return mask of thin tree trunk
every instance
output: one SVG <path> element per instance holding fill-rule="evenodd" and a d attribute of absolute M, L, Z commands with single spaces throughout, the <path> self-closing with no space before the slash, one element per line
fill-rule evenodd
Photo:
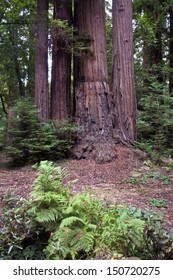
<path fill-rule="evenodd" d="M 134 70 L 133 47 L 132 18 L 132 0 L 113 0 L 113 65 L 112 80 L 113 90 L 115 101 L 115 111 L 114 109 L 115 116 L 117 133 L 123 143 L 128 144 L 133 144 L 136 138 L 136 99 L 134 77 Z"/>
<path fill-rule="evenodd" d="M 49 116 L 49 112 L 48 107 L 49 109 L 48 100 L 48 0 L 38 0 L 37 3 L 37 21 L 38 19 L 37 25 L 36 46 L 35 72 L 35 105 L 38 110 L 39 108 L 38 114 L 38 118 L 46 120 Z"/>
<path fill-rule="evenodd" d="M 145 79 L 144 80 L 144 85 L 148 84 L 151 77 L 155 76 L 158 82 L 162 83 L 163 81 L 163 75 L 160 69 L 162 68 L 163 58 L 162 53 L 163 49 L 162 42 L 162 35 L 163 29 L 162 25 L 163 25 L 162 19 L 160 16 L 160 11 L 161 1 L 158 1 L 154 2 L 153 0 L 153 3 L 148 3 L 148 4 L 144 9 L 144 13 L 147 18 L 153 23 L 153 27 L 155 23 L 156 24 L 155 28 L 155 32 L 153 28 L 153 30 L 155 33 L 155 40 L 149 44 L 148 45 L 148 41 L 144 36 L 143 57 L 143 64 L 145 72 L 145 75 L 149 77 Z"/>
<path fill-rule="evenodd" d="M 35 64 L 34 66 L 35 60 L 34 44 L 35 38 L 34 25 L 32 25 L 28 28 L 30 28 L 29 33 L 29 38 L 30 44 L 28 54 L 29 55 L 28 62 L 28 81 L 27 88 L 29 95 L 34 97 L 35 83 L 34 85 L 35 71 Z"/>
<path fill-rule="evenodd" d="M 148 86 L 149 82 L 149 76 L 148 78 L 149 72 L 149 68 L 150 70 L 149 63 L 149 47 L 145 40 L 143 42 L 143 50 L 142 54 L 143 62 L 143 69 L 144 75 L 143 80 L 143 84 L 144 88 L 146 86 Z"/>
<path fill-rule="evenodd" d="M 86 51 L 79 56 L 75 58 L 75 93 L 76 105 L 75 116 L 77 124 L 82 127 L 82 131 L 79 135 L 78 143 L 73 152 L 77 158 L 87 158 L 92 157 L 99 162 L 106 162 L 110 161 L 116 157 L 115 146 L 113 138 L 113 123 L 111 111 L 111 96 L 109 88 L 106 52 L 106 40 L 105 19 L 104 0 L 87 0 L 83 1 L 77 1 L 75 4 L 75 20 L 78 31 L 78 35 L 86 40 L 90 41 L 90 50 Z"/>
<path fill-rule="evenodd" d="M 22 80 L 22 76 L 21 67 L 19 62 L 18 49 L 17 34 L 17 30 L 16 32 L 15 28 L 11 27 L 12 28 L 9 28 L 10 39 L 12 43 L 14 49 L 13 56 L 15 68 L 16 76 L 18 84 L 19 94 L 22 97 L 26 96 L 25 95 L 25 88 Z"/>
<path fill-rule="evenodd" d="M 70 90 L 71 82 L 70 84 L 71 74 L 71 53 L 67 52 L 68 42 L 68 38 L 65 38 L 64 32 L 62 28 L 56 27 L 53 32 L 53 38 L 52 61 L 52 70 L 51 93 L 51 118 L 56 120 L 60 120 L 67 119 L 70 115 Z M 65 3 L 61 1 L 54 1 L 54 18 L 61 20 L 67 20 L 70 26 L 72 22 L 72 10 L 71 3 Z"/>

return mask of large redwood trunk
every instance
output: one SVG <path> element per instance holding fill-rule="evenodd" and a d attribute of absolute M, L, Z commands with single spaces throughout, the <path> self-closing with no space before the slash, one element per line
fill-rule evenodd
<path fill-rule="evenodd" d="M 63 29 L 59 27 L 55 27 L 52 33 L 53 37 L 52 60 L 52 70 L 51 93 L 51 101 L 50 105 L 51 109 L 51 118 L 57 120 L 62 120 L 67 119 L 70 115 L 70 90 L 71 82 L 70 84 L 71 72 L 71 54 L 67 51 L 68 45 L 68 38 L 66 38 Z M 54 19 L 67 20 L 70 26 L 72 20 L 72 9 L 70 1 L 66 3 L 63 0 L 59 1 L 55 0 L 54 5 Z"/>
<path fill-rule="evenodd" d="M 115 146 L 113 136 L 113 123 L 111 111 L 111 96 L 109 88 L 106 52 L 106 40 L 105 19 L 104 0 L 88 0 L 82 1 L 80 0 L 75 2 L 75 21 L 79 36 L 90 41 L 90 50 L 86 50 L 81 56 L 75 58 L 75 95 L 76 107 L 75 116 L 77 124 L 82 127 L 82 132 L 79 133 L 78 143 L 73 152 L 77 158 L 86 158 L 93 157 L 96 161 L 101 162 L 110 161 L 116 157 Z"/>
<path fill-rule="evenodd" d="M 114 111 L 116 123 L 116 130 L 121 142 L 125 144 L 133 144 L 136 137 L 136 99 L 134 79 L 134 72 L 133 49 L 133 44 L 132 21 L 132 0 L 113 0 L 113 71 L 112 76 L 113 80 L 112 82 L 113 92 L 115 100 L 115 106 Z"/>
<path fill-rule="evenodd" d="M 36 49 L 35 70 L 35 105 L 38 110 L 39 108 L 38 116 L 40 119 L 44 119 L 44 120 L 48 119 L 49 115 L 49 112 L 48 107 L 49 109 L 48 100 L 48 0 L 38 0 L 37 3 L 37 24 L 36 45 Z"/>

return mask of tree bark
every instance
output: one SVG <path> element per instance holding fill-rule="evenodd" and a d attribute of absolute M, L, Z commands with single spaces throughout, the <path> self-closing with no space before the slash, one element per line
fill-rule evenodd
<path fill-rule="evenodd" d="M 34 48 L 35 44 L 35 32 L 34 23 L 32 26 L 32 23 L 30 27 L 29 25 L 29 41 L 30 43 L 28 53 L 28 78 L 27 89 L 29 96 L 33 96 L 34 98 L 35 84 L 35 52 Z"/>
<path fill-rule="evenodd" d="M 52 60 L 52 70 L 51 93 L 51 101 L 50 105 L 51 109 L 51 118 L 57 120 L 62 120 L 67 119 L 70 115 L 70 103 L 71 71 L 71 54 L 67 51 L 68 45 L 68 38 L 65 37 L 64 31 L 62 28 L 56 27 L 53 31 L 53 37 Z M 66 3 L 64 1 L 54 1 L 54 19 L 67 20 L 69 25 L 72 23 L 72 9 L 70 1 Z"/>
<path fill-rule="evenodd" d="M 108 76 L 106 52 L 106 38 L 105 19 L 104 0 L 87 0 L 83 1 L 76 1 L 75 6 L 75 22 L 79 36 L 89 40 L 90 44 L 90 49 L 87 50 L 79 56 L 75 58 L 75 75 L 74 73 L 75 81 L 75 101 L 76 106 L 75 111 L 75 118 L 77 123 L 82 129 L 78 136 L 78 142 L 76 147 L 74 148 L 73 153 L 77 158 L 87 158 L 92 157 L 99 162 L 107 162 L 116 158 L 115 142 L 113 138 L 113 123 L 111 109 L 111 96 L 108 81 Z"/>
<path fill-rule="evenodd" d="M 115 102 L 114 112 L 115 116 L 117 133 L 122 143 L 127 144 L 133 144 L 136 138 L 136 99 L 134 77 L 134 70 L 133 47 L 132 17 L 132 0 L 113 0 L 113 58 L 112 85 Z"/>
<path fill-rule="evenodd" d="M 19 94 L 22 97 L 26 96 L 25 95 L 25 89 L 24 84 L 22 80 L 22 73 L 21 66 L 19 60 L 18 48 L 17 31 L 14 27 L 10 27 L 9 29 L 10 39 L 14 49 L 13 54 L 14 64 L 16 76 L 18 84 Z"/>
<path fill-rule="evenodd" d="M 37 24 L 36 45 L 36 49 L 35 70 L 35 105 L 37 109 L 39 109 L 38 113 L 38 117 L 44 120 L 48 119 L 49 115 L 48 93 L 48 0 L 38 0 L 37 3 Z"/>
<path fill-rule="evenodd" d="M 155 40 L 151 41 L 151 38 L 150 41 L 150 45 L 148 39 L 146 40 L 145 36 L 144 35 L 143 42 L 143 64 L 146 76 L 148 76 L 149 77 L 144 79 L 144 85 L 146 85 L 150 83 L 150 78 L 154 76 L 155 76 L 158 82 L 162 83 L 163 81 L 163 75 L 160 69 L 162 68 L 163 61 L 163 57 L 162 53 L 163 51 L 162 36 L 163 31 L 164 33 L 163 26 L 163 16 L 160 15 L 161 11 L 161 2 L 160 0 L 152 3 L 149 3 L 145 6 L 143 11 L 145 15 L 148 19 L 148 21 L 151 21 L 153 25 L 153 30 L 155 34 Z M 154 27 L 155 24 L 155 29 Z"/>

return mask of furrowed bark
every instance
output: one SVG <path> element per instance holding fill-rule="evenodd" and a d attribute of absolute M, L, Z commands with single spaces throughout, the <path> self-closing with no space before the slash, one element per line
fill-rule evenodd
<path fill-rule="evenodd" d="M 51 111 L 51 118 L 57 120 L 62 120 L 66 119 L 70 116 L 71 112 L 70 103 L 70 91 L 71 81 L 70 83 L 71 75 L 71 55 L 69 51 L 67 51 L 68 45 L 68 38 L 65 38 L 63 34 L 63 28 L 58 27 L 53 30 L 53 37 L 52 60 L 52 70 L 51 93 L 51 99 L 50 103 Z M 69 25 L 72 23 L 72 8 L 70 2 L 65 3 L 62 1 L 54 1 L 54 19 L 67 20 Z"/>
<path fill-rule="evenodd" d="M 111 107 L 111 95 L 108 82 L 108 76 L 106 52 L 106 38 L 105 21 L 104 0 L 87 0 L 85 1 L 77 1 L 75 5 L 75 21 L 79 36 L 86 38 L 90 38 L 89 50 L 85 50 L 80 56 L 75 58 L 75 99 L 76 103 L 75 118 L 77 123 L 82 129 L 78 136 L 78 142 L 76 147 L 74 148 L 73 153 L 77 158 L 87 158 L 91 157 L 100 162 L 107 162 L 116 158 L 116 153 L 115 142 L 113 138 L 113 123 Z"/>
<path fill-rule="evenodd" d="M 47 120 L 49 116 L 48 87 L 48 17 L 48 0 L 38 0 L 37 3 L 37 15 L 38 15 L 36 42 L 36 49 L 35 70 L 35 105 L 38 110 L 38 116 L 40 119 Z"/>
<path fill-rule="evenodd" d="M 116 123 L 115 125 L 116 129 L 116 134 L 119 135 L 120 141 L 126 145 L 133 144 L 136 138 L 136 99 L 134 77 L 133 49 L 132 19 L 132 0 L 113 0 L 113 61 L 112 82 L 113 92 L 115 100 L 114 111 Z"/>

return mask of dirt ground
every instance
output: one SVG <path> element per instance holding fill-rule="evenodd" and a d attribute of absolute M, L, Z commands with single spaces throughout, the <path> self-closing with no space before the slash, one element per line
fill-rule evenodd
<path fill-rule="evenodd" d="M 114 162 L 103 164 L 98 164 L 91 160 L 73 160 L 71 159 L 58 164 L 67 168 L 69 174 L 67 180 L 67 182 L 75 180 L 72 184 L 72 188 L 73 192 L 77 192 L 87 190 L 96 195 L 102 200 L 120 204 L 125 204 L 145 209 L 149 209 L 163 214 L 165 220 L 168 228 L 172 232 L 173 224 L 173 169 L 166 166 L 159 167 L 152 165 L 149 160 L 139 159 L 141 155 L 136 155 L 132 149 L 119 146 L 117 150 L 117 158 Z M 0 204 L 5 193 L 9 192 L 13 192 L 23 197 L 28 197 L 29 192 L 32 188 L 34 180 L 38 172 L 29 165 L 18 168 L 7 168 L 7 159 L 1 153 L 0 158 Z"/>

